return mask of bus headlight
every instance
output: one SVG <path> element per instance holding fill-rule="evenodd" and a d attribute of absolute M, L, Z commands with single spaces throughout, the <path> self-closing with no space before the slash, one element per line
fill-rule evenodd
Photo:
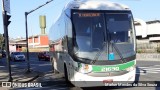
<path fill-rule="evenodd" d="M 128 68 L 127 67 L 126 71 L 133 71 L 135 68 L 135 66 L 132 66 Z"/>
<path fill-rule="evenodd" d="M 87 73 L 91 72 L 92 70 L 92 66 L 87 64 L 82 64 L 82 66 L 79 71 L 82 73 L 86 74 Z"/>

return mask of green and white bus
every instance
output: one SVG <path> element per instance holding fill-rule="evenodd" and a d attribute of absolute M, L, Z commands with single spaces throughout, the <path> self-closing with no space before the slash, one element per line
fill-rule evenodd
<path fill-rule="evenodd" d="M 64 8 L 58 20 L 54 23 L 49 32 L 50 47 L 51 61 L 53 66 L 54 71 L 64 74 L 66 81 L 71 83 L 76 86 L 81 87 L 103 86 L 107 83 L 112 83 L 118 81 L 129 81 L 134 82 L 136 73 L 136 37 L 135 33 L 134 22 L 132 14 L 128 7 L 122 4 L 114 3 L 107 0 L 75 0 L 77 1 L 72 1 L 67 4 Z"/>

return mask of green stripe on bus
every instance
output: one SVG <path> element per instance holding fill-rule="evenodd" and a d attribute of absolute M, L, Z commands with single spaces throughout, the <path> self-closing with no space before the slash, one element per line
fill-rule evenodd
<path fill-rule="evenodd" d="M 113 70 L 113 69 L 117 69 L 118 67 L 118 71 L 127 69 L 128 68 L 134 65 L 135 65 L 135 61 L 131 61 L 123 64 L 113 65 L 100 66 L 99 64 L 99 66 L 97 65 L 92 66 L 92 71 L 95 72 L 102 72 L 103 69 L 107 69 L 110 68 L 111 69 L 112 68 L 112 70 L 109 71 L 115 71 L 117 70 Z"/>

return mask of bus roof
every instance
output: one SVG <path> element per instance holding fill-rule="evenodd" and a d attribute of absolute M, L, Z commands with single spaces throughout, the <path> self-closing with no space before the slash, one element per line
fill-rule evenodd
<path fill-rule="evenodd" d="M 129 7 L 123 4 L 122 4 L 111 2 L 107 0 L 75 0 L 70 2 L 63 8 L 65 9 L 63 9 L 65 13 L 69 16 L 70 16 L 70 10 L 72 9 L 87 10 L 129 10 Z"/>

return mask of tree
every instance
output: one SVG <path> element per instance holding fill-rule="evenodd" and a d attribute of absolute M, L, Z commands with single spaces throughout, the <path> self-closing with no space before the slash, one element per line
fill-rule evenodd
<path fill-rule="evenodd" d="M 4 39 L 4 35 L 2 34 L 0 34 L 0 49 L 4 49 L 4 44 L 5 46 Z"/>

